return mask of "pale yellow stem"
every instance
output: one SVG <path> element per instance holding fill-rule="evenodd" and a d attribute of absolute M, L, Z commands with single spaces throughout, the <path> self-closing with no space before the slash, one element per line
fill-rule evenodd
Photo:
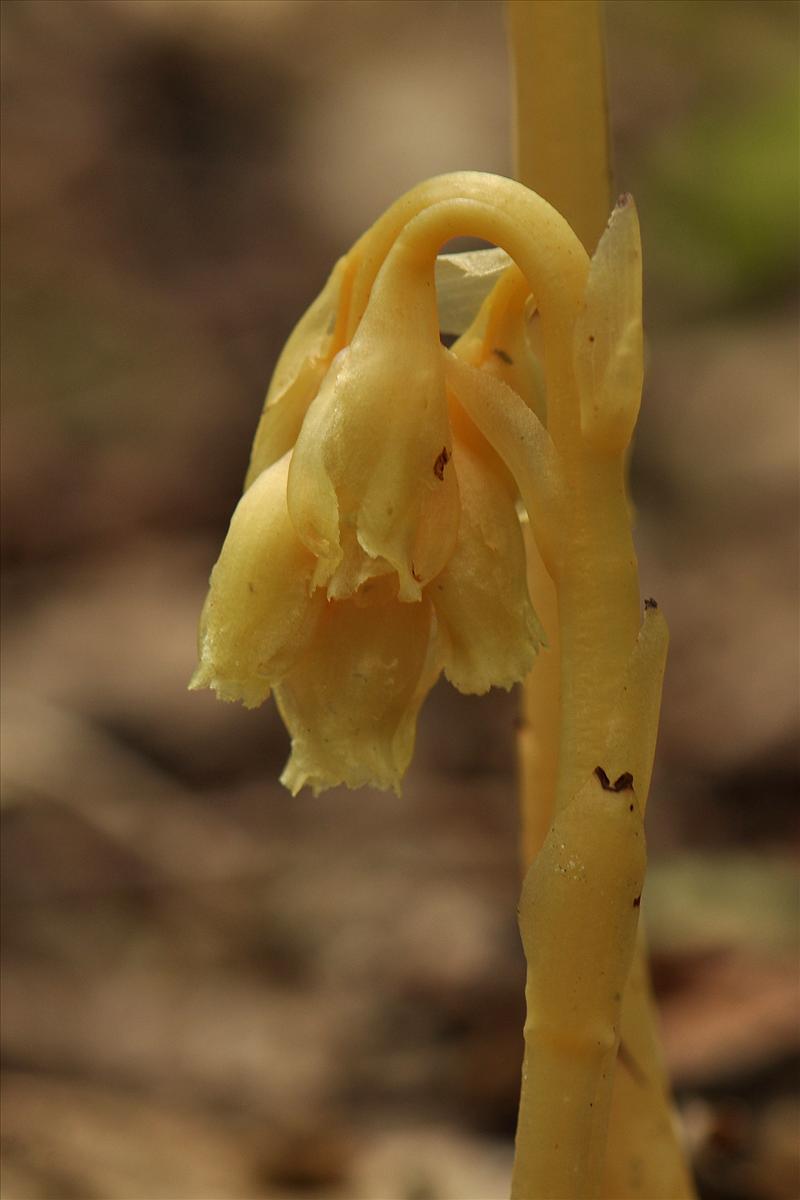
<path fill-rule="evenodd" d="M 525 1053 L 512 1197 L 516 1200 L 549 1200 L 556 1197 L 584 1200 L 600 1195 L 619 1039 L 621 1005 L 634 954 L 645 861 L 642 822 L 657 733 L 660 690 L 666 656 L 667 627 L 658 610 L 648 609 L 620 679 L 616 700 L 607 715 L 605 743 L 598 768 L 570 802 L 557 811 L 547 837 L 525 878 L 520 907 L 520 924 L 527 961 Z"/>
<path fill-rule="evenodd" d="M 611 186 L 605 68 L 600 2 L 596 0 L 509 0 L 508 9 L 515 84 L 516 176 L 522 183 L 540 193 L 564 215 L 588 251 L 592 253 L 609 217 Z"/>
<path fill-rule="evenodd" d="M 514 70 L 516 178 L 549 200 L 566 218 L 589 252 L 594 248 L 607 221 L 610 208 L 610 175 L 604 51 L 599 0 L 509 0 L 507 7 Z M 592 724 L 585 694 L 588 688 L 567 679 L 562 689 L 560 665 L 553 650 L 538 662 L 527 688 L 539 694 L 525 699 L 525 707 L 552 712 L 556 703 L 570 713 L 570 726 L 561 733 L 573 747 L 581 740 L 584 750 L 572 768 L 560 773 L 559 799 L 562 804 L 591 766 L 599 731 Z M 523 802 L 523 827 L 547 828 L 542 813 L 530 814 L 530 807 L 549 810 L 555 805 L 558 751 L 541 736 L 534 755 L 544 770 L 534 796 L 526 791 Z M 638 628 L 638 586 L 627 586 L 620 634 L 623 663 Z M 532 594 L 535 607 L 550 610 L 549 622 L 542 617 L 549 644 L 555 648 L 560 637 L 550 589 L 538 570 L 542 594 Z M 560 593 L 560 604 L 572 612 L 582 603 L 586 587 Z M 624 478 L 621 471 L 613 491 L 624 499 Z M 581 647 L 567 643 L 567 658 L 580 657 Z M 614 696 L 618 680 L 608 680 L 608 698 Z M 590 494 L 584 503 L 594 503 Z"/>
<path fill-rule="evenodd" d="M 520 1113 L 511 1195 L 513 1200 L 590 1200 L 598 1195 L 618 1037 L 617 1026 L 621 995 L 632 961 L 645 861 L 641 816 L 631 787 L 612 790 L 594 773 L 568 806 L 557 813 L 543 845 L 526 876 L 520 903 L 520 926 L 527 962 L 525 1046 Z"/>
<path fill-rule="evenodd" d="M 606 1153 L 600 1194 L 608 1200 L 689 1200 L 696 1195 L 680 1143 L 678 1127 L 660 1043 L 655 1003 L 650 982 L 645 931 L 641 923 L 632 968 L 624 991 L 620 1027 L 620 1053 L 613 1084 Z M 659 611 L 650 607 L 623 683 L 623 702 L 611 719 L 607 752 L 608 773 L 613 776 L 628 768 L 639 781 L 639 797 L 643 817 L 649 791 L 660 711 L 661 683 L 666 663 L 668 633 Z M 648 734 L 630 746 L 627 731 L 638 716 Z"/>
<path fill-rule="evenodd" d="M 671 1098 L 669 1081 L 663 1059 L 647 962 L 647 949 L 644 931 L 640 924 L 636 951 L 623 998 L 619 1059 L 614 1077 L 607 1148 L 600 1195 L 610 1200 L 692 1200 L 695 1190 L 681 1150 L 676 1118 Z"/>
<path fill-rule="evenodd" d="M 595 0 L 509 0 L 507 7 L 514 75 L 516 178 L 551 201 L 566 218 L 587 249 L 593 249 L 609 217 L 610 191 L 604 60 L 599 2 Z M 561 674 L 558 604 L 553 583 L 535 550 L 529 570 L 532 599 L 549 641 L 525 687 L 520 744 L 524 861 L 529 865 L 546 832 L 556 800 L 560 738 Z"/>
<path fill-rule="evenodd" d="M 611 179 L 601 12 L 598 0 L 507 0 L 515 81 L 516 177 L 551 201 L 566 217 L 588 250 L 594 250 L 610 210 Z M 660 1054 L 643 935 L 639 938 L 621 1012 L 623 1067 L 615 1072 L 601 1194 L 611 1200 L 683 1200 L 694 1194 L 676 1138 L 669 1093 Z M 549 642 L 525 685 L 519 742 L 523 861 L 530 864 L 543 842 L 559 789 L 559 759 L 561 801 L 591 761 L 603 721 L 603 709 L 595 707 L 593 720 L 585 713 L 570 713 L 569 704 L 576 699 L 574 688 L 562 696 L 561 633 L 556 589 L 534 547 L 529 559 L 529 587 Z M 621 760 L 632 749 L 621 717 L 608 746 L 608 773 L 634 769 L 643 814 L 652 762 Z M 640 702 L 655 708 L 655 729 L 660 695 L 658 681 L 640 679 L 628 692 L 629 708 Z M 588 752 L 565 764 L 559 750 L 565 736 L 574 747 L 576 738 L 587 738 Z M 527 1154 L 534 1112 L 521 1113 L 517 1150 Z M 567 628 L 567 655 L 591 654 L 591 646 Z M 561 621 L 581 620 L 580 603 L 561 600 Z M 583 1187 L 596 1189 L 599 1166 L 596 1161 Z M 632 621 L 633 587 L 623 588 Z M 629 621 L 623 621 L 622 648 L 631 631 Z M 613 487 L 624 496 L 624 478 Z M 519 1160 L 515 1172 L 518 1189 L 521 1169 Z M 567 714 L 564 731 L 560 712 Z"/>

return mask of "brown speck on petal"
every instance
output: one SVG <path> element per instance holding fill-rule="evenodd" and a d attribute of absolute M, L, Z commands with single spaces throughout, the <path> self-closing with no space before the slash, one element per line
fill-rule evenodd
<path fill-rule="evenodd" d="M 513 359 L 506 351 L 498 347 L 494 347 L 493 353 L 508 365 L 513 365 Z"/>
<path fill-rule="evenodd" d="M 435 461 L 433 468 L 434 475 L 441 481 L 444 479 L 444 470 L 449 460 L 449 454 L 446 447 L 443 447 L 442 450 Z"/>

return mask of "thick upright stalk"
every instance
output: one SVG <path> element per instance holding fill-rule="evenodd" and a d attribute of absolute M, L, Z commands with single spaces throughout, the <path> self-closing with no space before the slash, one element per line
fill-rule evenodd
<path fill-rule="evenodd" d="M 600 8 L 598 0 L 509 0 L 507 7 L 514 82 L 515 174 L 518 180 L 550 201 L 563 214 L 588 251 L 594 249 L 607 220 L 610 207 L 610 184 L 605 77 Z M 534 605 L 547 633 L 548 644 L 525 685 L 519 744 L 524 863 L 529 866 L 549 827 L 556 797 L 560 739 L 561 673 L 558 601 L 555 589 L 534 544 L 529 559 L 529 584 Z"/>
<path fill-rule="evenodd" d="M 592 253 L 608 218 L 611 183 L 604 52 L 599 0 L 510 0 L 507 7 L 514 69 L 516 176 L 523 183 L 537 191 L 564 215 L 588 251 Z"/>
<path fill-rule="evenodd" d="M 507 0 L 515 85 L 516 177 L 548 199 L 565 215 L 589 252 L 595 247 L 610 210 L 611 177 L 600 3 L 595 0 Z M 579 704 L 587 689 L 574 688 L 575 663 L 591 653 L 592 638 L 605 635 L 603 629 L 587 628 L 580 587 L 572 589 L 564 579 L 557 590 L 533 546 L 528 585 L 548 637 L 548 646 L 525 685 L 519 748 L 520 759 L 523 861 L 529 865 L 541 846 L 558 797 L 562 805 L 590 768 L 603 740 L 603 729 L 617 682 L 606 679 L 607 693 L 589 712 Z M 642 934 L 637 943 L 634 965 L 624 992 L 621 1022 L 625 1066 L 614 1073 L 613 1087 L 604 1086 L 609 1125 L 606 1156 L 595 1129 L 593 1179 L 571 1180 L 572 1187 L 598 1188 L 601 1165 L 605 1156 L 600 1194 L 615 1200 L 685 1198 L 693 1193 L 676 1139 L 666 1080 L 660 1056 Z M 633 626 L 639 586 L 634 564 L 620 597 L 626 614 L 617 625 L 618 653 L 613 656 L 619 672 Z M 530 1065 L 526 1054 L 515 1182 L 516 1194 L 528 1196 L 532 1175 L 519 1150 L 527 1146 L 525 1125 L 535 1119 L 525 1084 Z M 650 774 L 637 763 L 638 800 L 644 811 Z M 648 683 L 647 701 L 658 706 L 659 680 Z M 613 486 L 619 508 L 625 483 L 620 476 Z M 634 763 L 608 762 L 609 770 L 629 769 Z M 596 579 L 596 586 L 615 586 L 614 579 Z M 565 738 L 573 753 L 561 752 Z"/>
<path fill-rule="evenodd" d="M 515 178 L 551 201 L 568 221 L 584 245 L 591 253 L 607 221 L 610 205 L 610 179 L 605 70 L 599 0 L 507 0 L 507 16 L 513 73 Z M 524 713 L 561 712 L 561 673 L 557 598 L 551 581 L 535 555 L 529 577 L 533 600 L 548 635 L 548 649 L 525 684 Z M 538 829 L 543 840 L 555 804 L 559 731 L 553 739 L 552 715 L 543 728 L 530 734 L 535 750 L 523 744 L 523 783 L 522 792 L 523 828 Z M 528 838 L 526 862 L 529 866 L 538 846 Z"/>

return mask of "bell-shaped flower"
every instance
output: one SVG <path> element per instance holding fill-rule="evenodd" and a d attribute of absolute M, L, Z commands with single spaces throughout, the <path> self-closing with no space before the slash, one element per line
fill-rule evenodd
<path fill-rule="evenodd" d="M 293 455 L 288 488 L 289 511 L 300 538 L 318 560 L 313 584 L 326 587 L 329 598 L 350 597 L 367 579 L 396 572 L 401 601 L 418 601 L 423 587 L 440 572 L 452 553 L 458 526 L 458 487 L 450 464 L 452 448 L 434 290 L 413 278 L 413 267 L 393 251 L 378 274 L 367 307 L 351 343 L 337 355 L 305 417 Z"/>
<path fill-rule="evenodd" d="M 281 358 L 254 447 L 248 488 L 239 504 L 213 575 L 200 629 L 200 662 L 191 687 L 212 686 L 220 698 L 258 705 L 273 691 L 293 742 L 282 780 L 290 789 L 372 785 L 397 790 L 412 753 L 419 707 L 441 671 L 461 692 L 482 693 L 494 686 L 508 688 L 525 677 L 544 638 L 528 595 L 520 510 L 523 503 L 543 530 L 557 525 L 563 481 L 550 437 L 536 414 L 507 383 L 440 347 L 434 289 L 420 283 L 419 263 L 396 245 L 378 274 L 352 341 L 333 356 L 344 323 L 346 258 Z"/>

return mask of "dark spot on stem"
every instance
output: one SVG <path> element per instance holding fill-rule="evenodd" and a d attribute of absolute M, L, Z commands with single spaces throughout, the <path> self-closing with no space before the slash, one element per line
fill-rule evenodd
<path fill-rule="evenodd" d="M 641 903 L 641 893 L 634 898 L 633 903 L 633 908 L 639 908 Z"/>
<path fill-rule="evenodd" d="M 450 456 L 445 446 L 442 450 L 435 461 L 433 468 L 434 475 L 441 481 L 444 479 L 444 470 L 449 460 Z"/>
<path fill-rule="evenodd" d="M 633 788 L 633 775 L 629 772 L 624 772 L 612 784 L 603 768 L 598 766 L 594 772 L 604 790 L 618 793 Z"/>
<path fill-rule="evenodd" d="M 507 352 L 501 348 L 495 347 L 492 352 L 508 365 L 513 365 L 513 360 Z"/>
<path fill-rule="evenodd" d="M 656 600 L 652 598 L 647 598 L 644 602 L 644 606 L 645 610 L 653 609 L 654 610 L 658 608 L 658 604 Z"/>
<path fill-rule="evenodd" d="M 595 335 L 589 335 L 588 340 L 590 343 L 594 343 L 595 339 Z"/>

